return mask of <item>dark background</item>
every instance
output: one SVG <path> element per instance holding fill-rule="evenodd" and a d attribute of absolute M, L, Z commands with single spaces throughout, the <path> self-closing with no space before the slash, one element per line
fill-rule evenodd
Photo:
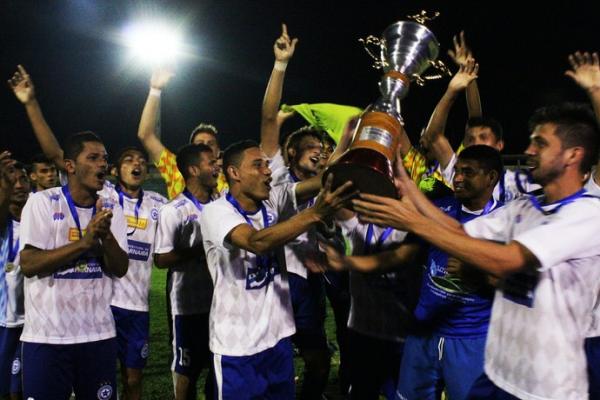
<path fill-rule="evenodd" d="M 291 36 L 300 39 L 286 76 L 283 102 L 290 104 L 302 102 L 332 102 L 363 107 L 376 99 L 379 72 L 371 68 L 371 61 L 357 40 L 370 34 L 379 35 L 389 25 L 423 9 L 440 11 L 442 16 L 427 24 L 441 43 L 441 58 L 452 65 L 445 52 L 451 47 L 452 35 L 463 29 L 480 66 L 479 82 L 484 113 L 500 120 L 504 127 L 508 153 L 521 153 L 527 142 L 527 118 L 537 106 L 567 100 L 586 100 L 585 96 L 563 73 L 568 68 L 567 55 L 576 50 L 598 50 L 600 41 L 599 16 L 591 1 L 543 2 L 538 5 L 534 2 L 400 1 L 241 1 L 154 1 L 88 0 L 58 1 L 0 0 L 0 78 L 8 80 L 20 62 L 27 68 L 34 81 L 39 100 L 49 123 L 60 140 L 79 130 L 93 130 L 102 136 L 110 152 L 115 153 L 122 147 L 137 144 L 136 133 L 140 115 L 147 94 L 150 72 L 125 61 L 126 49 L 115 40 L 127 22 L 143 16 L 160 16 L 179 23 L 185 29 L 187 42 L 194 56 L 181 61 L 176 68 L 177 76 L 163 93 L 162 132 L 164 144 L 173 149 L 185 143 L 192 128 L 201 121 L 213 122 L 220 130 L 222 146 L 243 138 L 258 138 L 262 97 L 273 62 L 272 45 L 280 33 L 280 22 L 286 22 Z M 9 148 L 23 161 L 39 150 L 23 109 L 5 85 L 0 92 L 0 149 Z M 445 89 L 448 79 L 429 83 L 425 88 L 413 86 L 409 95 L 403 102 L 403 115 L 410 135 L 416 137 Z M 466 117 L 465 101 L 462 97 L 455 105 L 447 129 L 454 144 L 460 140 Z M 288 130 L 301 122 L 297 121 L 283 129 Z"/>

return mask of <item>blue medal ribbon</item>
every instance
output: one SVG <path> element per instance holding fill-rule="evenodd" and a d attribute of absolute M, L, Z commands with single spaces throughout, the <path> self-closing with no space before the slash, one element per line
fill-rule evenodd
<path fill-rule="evenodd" d="M 6 260 L 10 263 L 14 262 L 15 258 L 16 258 L 19 246 L 19 240 L 21 239 L 17 239 L 16 243 L 13 245 L 13 238 L 14 240 L 13 231 L 13 219 L 9 217 L 7 226 L 8 230 L 8 238 L 9 244 L 8 251 L 8 260 Z"/>
<path fill-rule="evenodd" d="M 386 228 L 381 235 L 374 246 L 370 245 L 373 239 L 374 233 L 374 228 L 373 224 L 369 224 L 367 230 L 365 238 L 365 242 L 364 253 L 367 254 L 371 254 L 381 250 L 383 244 L 387 238 L 392 234 L 393 228 L 389 227 Z"/>
<path fill-rule="evenodd" d="M 200 212 L 203 210 L 203 204 L 199 202 L 197 198 L 196 198 L 186 187 L 182 193 L 185 196 L 191 201 Z"/>
<path fill-rule="evenodd" d="M 74 221 L 77 227 L 79 234 L 80 240 L 83 236 L 83 235 L 76 207 L 69 190 L 68 185 L 64 185 L 61 189 L 66 200 L 71 214 Z M 96 212 L 96 208 L 95 203 L 92 207 L 92 219 Z"/>
<path fill-rule="evenodd" d="M 571 195 L 557 201 L 553 203 L 543 205 L 537 197 L 533 196 L 529 197 L 530 201 L 536 209 L 546 215 L 554 214 L 561 208 L 566 205 L 573 202 L 579 198 L 584 197 L 597 197 L 587 193 L 586 189 L 583 188 Z M 550 210 L 546 210 L 542 207 L 547 206 L 551 206 L 556 205 Z"/>
<path fill-rule="evenodd" d="M 485 205 L 483 211 L 477 216 L 483 216 L 489 214 L 489 213 L 497 208 L 502 205 L 502 202 L 496 202 L 494 198 L 492 196 Z M 462 205 L 459 201 L 459 206 L 457 212 L 458 213 L 457 218 L 460 221 L 462 218 L 463 213 L 462 209 Z"/>
<path fill-rule="evenodd" d="M 127 236 L 130 236 L 134 234 L 137 228 L 139 219 L 139 211 L 141 207 L 143 200 L 144 194 L 143 189 L 140 188 L 139 196 L 136 203 L 134 210 L 135 222 L 135 226 L 133 232 L 127 232 Z M 130 196 L 123 192 L 121 187 L 118 185 L 114 187 L 118 194 L 119 198 L 119 203 L 122 209 L 125 210 L 124 205 L 124 197 L 127 196 L 128 198 L 132 198 Z"/>

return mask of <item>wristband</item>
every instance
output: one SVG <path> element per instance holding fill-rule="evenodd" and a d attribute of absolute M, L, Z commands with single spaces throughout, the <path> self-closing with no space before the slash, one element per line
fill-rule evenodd
<path fill-rule="evenodd" d="M 285 71 L 287 66 L 287 62 L 277 61 L 275 61 L 274 68 L 275 70 L 283 72 Z"/>
<path fill-rule="evenodd" d="M 161 90 L 153 87 L 150 88 L 149 96 L 153 96 L 160 97 L 161 95 Z"/>

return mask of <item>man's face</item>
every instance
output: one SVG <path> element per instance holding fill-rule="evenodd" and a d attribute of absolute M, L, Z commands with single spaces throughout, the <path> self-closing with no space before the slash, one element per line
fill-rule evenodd
<path fill-rule="evenodd" d="M 534 180 L 536 182 L 543 186 L 551 182 L 563 173 L 565 165 L 565 151 L 562 147 L 562 143 L 555 133 L 556 129 L 556 125 L 551 123 L 544 123 L 546 124 L 537 125 L 530 137 L 530 143 L 525 153 L 528 157 L 527 164 Z"/>
<path fill-rule="evenodd" d="M 213 189 L 217 187 L 217 182 L 220 170 L 220 167 L 218 166 L 217 159 L 213 153 L 205 152 L 201 152 L 198 163 L 194 166 L 197 168 L 197 176 L 199 181 L 202 186 Z"/>
<path fill-rule="evenodd" d="M 268 158 L 257 146 L 244 150 L 242 161 L 238 170 L 240 181 L 240 187 L 242 192 L 255 201 L 261 201 L 269 198 L 271 178 L 271 171 L 268 164 Z"/>
<path fill-rule="evenodd" d="M 69 174 L 73 174 L 79 183 L 86 188 L 95 191 L 101 190 L 104 184 L 107 171 L 107 153 L 103 144 L 99 142 L 90 142 L 84 142 L 83 150 L 72 163 L 67 166 Z"/>
<path fill-rule="evenodd" d="M 497 139 L 493 132 L 489 127 L 483 126 L 475 126 L 467 129 L 463 141 L 463 145 L 466 147 L 474 145 L 486 145 L 494 148 L 500 151 L 503 149 L 503 141 Z"/>
<path fill-rule="evenodd" d="M 133 189 L 139 188 L 146 179 L 148 171 L 147 161 L 143 153 L 135 150 L 127 150 L 121 157 L 119 169 L 118 173 L 120 182 L 126 187 Z"/>
<path fill-rule="evenodd" d="M 494 181 L 492 173 L 480 167 L 479 163 L 476 161 L 467 159 L 463 160 L 459 158 L 454 168 L 455 172 L 453 180 L 454 190 L 456 198 L 462 201 L 475 199 L 480 197 L 488 190 L 494 186 Z"/>
<path fill-rule="evenodd" d="M 57 186 L 57 171 L 55 166 L 51 163 L 34 163 L 32 167 L 32 171 L 30 174 L 30 178 L 33 184 L 35 184 L 39 190 L 43 190 L 51 188 Z"/>
<path fill-rule="evenodd" d="M 212 149 L 215 157 L 218 158 L 220 151 L 219 145 L 216 138 L 213 134 L 205 132 L 195 133 L 192 143 L 195 144 L 202 144 L 206 145 Z"/>
<path fill-rule="evenodd" d="M 309 174 L 314 174 L 318 173 L 321 160 L 321 155 L 323 151 L 323 146 L 320 140 L 314 137 L 308 136 L 302 139 L 298 146 L 297 153 L 296 155 L 294 150 L 294 155 L 291 159 L 291 164 L 297 168 Z"/>
<path fill-rule="evenodd" d="M 11 203 L 16 205 L 23 206 L 26 202 L 28 198 L 31 188 L 29 180 L 25 171 L 22 169 L 13 168 L 9 173 L 9 174 L 13 175 L 14 182 L 13 191 L 10 200 Z"/>

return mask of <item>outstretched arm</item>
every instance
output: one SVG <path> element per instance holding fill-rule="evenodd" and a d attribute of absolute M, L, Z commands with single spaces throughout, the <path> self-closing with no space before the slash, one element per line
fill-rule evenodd
<path fill-rule="evenodd" d="M 168 83 L 170 79 L 174 76 L 173 72 L 167 69 L 161 68 L 153 72 L 150 84 L 150 89 L 142 114 L 138 130 L 138 137 L 153 163 L 157 163 L 162 152 L 165 148 L 158 136 L 157 128 L 160 112 L 160 99 L 162 90 Z"/>
<path fill-rule="evenodd" d="M 279 144 L 280 126 L 283 121 L 282 116 L 289 117 L 289 113 L 281 114 L 278 120 L 278 110 L 281 102 L 283 83 L 288 62 L 293 56 L 298 38 L 290 39 L 288 34 L 286 25 L 282 23 L 282 31 L 281 35 L 276 41 L 273 47 L 275 62 L 265 93 L 262 105 L 261 130 L 261 148 L 268 157 L 273 157 L 279 148 Z"/>
<path fill-rule="evenodd" d="M 381 252 L 375 254 L 358 256 L 346 256 L 337 251 L 333 246 L 327 245 L 326 250 L 327 260 L 330 267 L 335 270 L 354 270 L 362 272 L 385 271 L 391 269 L 405 267 L 413 265 L 420 248 L 418 244 L 414 243 L 402 244 L 394 249 Z"/>
<path fill-rule="evenodd" d="M 44 118 L 41 108 L 36 98 L 34 85 L 29 75 L 22 65 L 18 65 L 18 70 L 8 82 L 9 86 L 12 90 L 18 100 L 24 105 L 35 135 L 45 155 L 49 159 L 61 170 L 65 170 L 63 158 L 63 151 L 58 142 L 54 134 Z"/>
<path fill-rule="evenodd" d="M 446 91 L 438 103 L 431 117 L 423 137 L 425 144 L 431 151 L 440 164 L 442 169 L 446 168 L 453 155 L 453 151 L 445 135 L 446 124 L 450 110 L 460 92 L 466 89 L 471 82 L 477 78 L 478 66 L 474 59 L 469 59 L 465 65 L 461 65 L 458 72 L 454 76 L 449 83 Z"/>

